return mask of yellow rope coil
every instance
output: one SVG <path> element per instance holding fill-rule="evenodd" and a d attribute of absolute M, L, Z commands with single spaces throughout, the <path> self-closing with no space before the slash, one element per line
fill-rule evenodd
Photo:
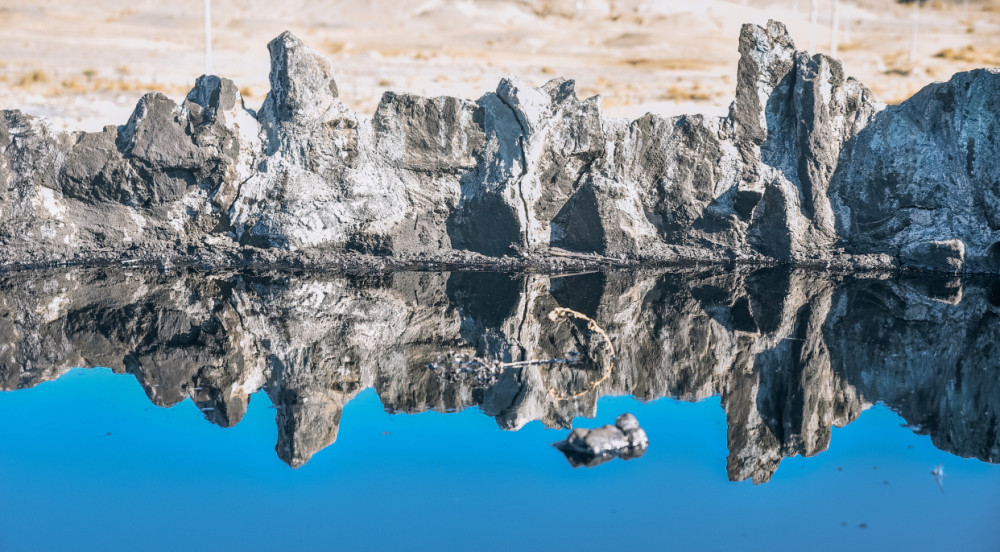
<path fill-rule="evenodd" d="M 550 321 L 554 322 L 561 318 L 574 318 L 586 321 L 589 330 L 601 336 L 604 340 L 610 353 L 610 358 L 600 379 L 589 383 L 585 390 L 571 395 L 560 395 L 555 387 L 549 387 L 549 395 L 558 401 L 572 400 L 580 397 L 595 390 L 598 386 L 609 378 L 611 374 L 616 356 L 612 341 L 603 328 L 592 319 L 582 313 L 566 308 L 559 307 L 551 311 L 547 316 Z"/>

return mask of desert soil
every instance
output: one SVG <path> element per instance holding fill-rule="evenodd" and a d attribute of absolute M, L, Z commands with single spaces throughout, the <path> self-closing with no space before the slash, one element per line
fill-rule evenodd
<path fill-rule="evenodd" d="M 258 107 L 269 89 L 267 41 L 288 29 L 333 60 L 342 99 L 356 111 L 371 114 L 385 90 L 475 98 L 494 89 L 502 76 L 514 73 L 537 85 L 557 76 L 575 79 L 580 97 L 601 94 L 607 114 L 636 118 L 649 111 L 665 115 L 688 113 L 725 114 L 734 92 L 739 28 L 744 23 L 779 19 L 787 24 L 799 48 L 832 54 L 832 21 L 837 18 L 836 49 L 847 70 L 888 103 L 900 102 L 928 83 L 949 78 L 956 71 L 1000 65 L 1000 0 L 928 1 L 919 10 L 916 41 L 911 43 L 915 8 L 888 0 L 816 1 L 817 24 L 811 33 L 810 0 L 372 0 L 368 2 L 299 0 L 213 0 L 213 73 L 236 80 L 252 109 Z M 204 71 L 203 0 L 134 0 L 126 7 L 118 0 L 0 0 L 0 108 L 17 109 L 51 118 L 54 128 L 93 130 L 124 123 L 142 94 L 155 89 L 180 100 Z"/>

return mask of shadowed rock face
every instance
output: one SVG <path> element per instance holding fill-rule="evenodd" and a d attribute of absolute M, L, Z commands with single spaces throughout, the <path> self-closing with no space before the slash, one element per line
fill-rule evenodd
<path fill-rule="evenodd" d="M 334 265 L 369 256 L 400 265 L 417 260 L 488 264 L 505 255 L 526 266 L 569 256 L 593 263 L 695 260 L 793 263 L 868 269 L 907 268 L 948 272 L 997 272 L 1000 259 L 1000 73 L 986 69 L 957 74 L 950 82 L 933 84 L 899 106 L 886 107 L 830 57 L 796 50 L 783 24 L 772 21 L 765 26 L 745 25 L 740 35 L 735 100 L 727 117 L 647 115 L 634 121 L 603 116 L 600 97 L 579 99 L 572 80 L 556 79 L 536 88 L 512 76 L 475 101 L 387 92 L 372 117 L 356 114 L 340 100 L 331 62 L 287 31 L 269 43 L 271 90 L 258 114 L 246 108 L 233 81 L 203 76 L 180 105 L 157 92 L 145 95 L 126 124 L 96 133 L 51 133 L 43 120 L 14 111 L 0 111 L 0 245 L 7 253 L 0 265 L 106 261 L 207 262 L 220 267 L 279 262 Z"/>
<path fill-rule="evenodd" d="M 945 451 L 990 462 L 1000 462 L 1000 375 L 995 361 L 1000 334 L 1000 285 L 997 281 L 913 279 L 858 279 L 776 269 L 728 272 L 712 269 L 675 272 L 619 271 L 557 276 L 480 272 L 404 272 L 354 277 L 328 273 L 167 272 L 115 269 L 80 269 L 9 274 L 0 278 L 0 389 L 27 389 L 78 366 L 103 366 L 134 375 L 154 405 L 169 406 L 190 397 L 213 423 L 228 427 L 240 422 L 252 394 L 263 389 L 276 407 L 277 455 L 295 467 L 335 441 L 345 403 L 363 389 L 373 387 L 390 412 L 454 411 L 475 406 L 505 429 L 515 430 L 536 419 L 551 427 L 570 427 L 574 416 L 594 416 L 600 396 L 629 394 L 645 401 L 665 397 L 693 401 L 720 394 L 728 423 L 728 473 L 733 480 L 768 481 L 785 456 L 818 454 L 830 446 L 831 427 L 847 425 L 875 401 L 889 405 Z M 490 378 L 468 377 L 428 366 L 450 352 L 506 362 L 579 357 L 578 363 L 531 365 L 505 369 Z M 581 319 L 548 316 L 555 308 L 567 308 L 591 318 L 608 334 L 614 350 Z"/>

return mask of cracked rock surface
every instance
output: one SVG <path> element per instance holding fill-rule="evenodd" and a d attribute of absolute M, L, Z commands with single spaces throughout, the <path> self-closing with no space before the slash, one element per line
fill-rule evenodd
<path fill-rule="evenodd" d="M 525 265 L 544 259 L 573 257 L 595 262 L 735 261 L 828 266 L 849 269 L 908 268 L 952 273 L 1000 271 L 1000 72 L 986 69 L 957 74 L 949 82 L 932 84 L 899 106 L 884 106 L 834 58 L 797 50 L 781 22 L 746 26 L 741 31 L 735 97 L 728 117 L 646 115 L 633 121 L 604 116 L 600 97 L 579 99 L 572 80 L 556 79 L 536 88 L 512 76 L 476 100 L 387 92 L 372 117 L 355 113 L 340 100 L 332 63 L 287 31 L 269 43 L 271 90 L 258 113 L 248 110 L 232 80 L 202 76 L 181 104 L 155 92 L 144 96 L 127 123 L 95 133 L 52 133 L 44 120 L 15 111 L 0 111 L 0 266 L 109 262 L 208 263 L 217 266 L 278 263 L 338 264 L 358 255 L 390 260 L 489 263 L 501 257 Z"/>

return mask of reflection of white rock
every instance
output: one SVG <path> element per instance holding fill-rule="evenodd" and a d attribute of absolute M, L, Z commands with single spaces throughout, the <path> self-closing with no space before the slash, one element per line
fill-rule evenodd
<path fill-rule="evenodd" d="M 575 428 L 565 440 L 553 444 L 563 452 L 574 466 L 585 465 L 590 466 L 598 464 L 615 457 L 627 459 L 634 458 L 642 455 L 648 447 L 648 438 L 632 413 L 624 413 L 617 418 L 615 424 L 592 429 Z"/>

